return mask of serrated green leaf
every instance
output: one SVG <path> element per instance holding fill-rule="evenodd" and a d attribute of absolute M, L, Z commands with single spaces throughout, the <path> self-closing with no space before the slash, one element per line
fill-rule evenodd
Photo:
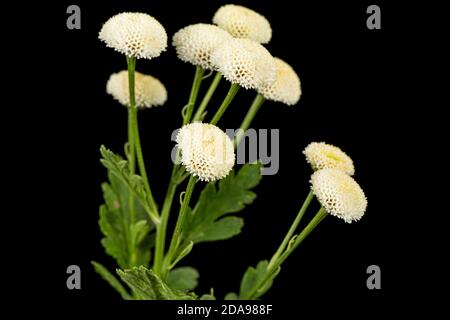
<path fill-rule="evenodd" d="M 184 291 L 189 290 L 193 290 L 198 284 L 199 273 L 195 268 L 189 267 L 182 267 L 174 269 L 170 272 L 167 278 L 167 283 L 169 287 L 175 290 L 180 290 Z"/>
<path fill-rule="evenodd" d="M 114 175 L 122 181 L 136 196 L 140 203 L 150 216 L 155 216 L 155 213 L 149 205 L 149 203 L 142 178 L 138 175 L 131 173 L 128 167 L 128 162 L 118 155 L 115 154 L 102 145 L 100 151 L 102 156 L 101 163 L 107 168 L 110 173 Z"/>
<path fill-rule="evenodd" d="M 120 268 L 129 268 L 133 266 L 141 265 L 148 266 L 150 258 L 150 250 L 153 244 L 152 239 L 153 236 L 151 232 L 154 228 L 153 224 L 150 220 L 145 210 L 136 197 L 134 197 L 135 217 L 135 223 L 131 226 L 129 206 L 130 194 L 130 190 L 124 181 L 115 174 L 108 172 L 109 183 L 103 183 L 102 187 L 105 204 L 100 206 L 100 217 L 99 224 L 104 237 L 101 242 L 105 249 L 107 254 L 115 258 Z M 130 243 L 135 253 L 132 257 L 130 253 Z"/>
<path fill-rule="evenodd" d="M 120 294 L 122 298 L 126 300 L 130 300 L 132 298 L 131 297 L 126 290 L 122 285 L 119 280 L 104 267 L 104 266 L 97 262 L 93 261 L 91 261 L 92 264 L 96 272 L 107 282 Z"/>
<path fill-rule="evenodd" d="M 192 300 L 196 299 L 195 294 L 172 289 L 150 270 L 142 266 L 136 267 L 126 270 L 117 270 L 117 272 L 120 277 L 130 288 L 138 300 Z"/>
<path fill-rule="evenodd" d="M 105 249 L 106 253 L 115 259 L 120 267 L 128 267 L 129 259 L 128 243 L 127 236 L 126 225 L 123 219 L 123 214 L 120 209 L 109 210 L 105 205 L 100 205 L 100 214 L 99 225 L 104 237 L 101 241 L 101 243 Z"/>
<path fill-rule="evenodd" d="M 224 240 L 232 237 L 240 233 L 244 223 L 243 219 L 238 217 L 232 216 L 228 216 L 217 221 L 212 223 L 203 233 L 198 233 L 193 240 L 195 242 L 213 241 Z"/>
<path fill-rule="evenodd" d="M 213 183 L 207 184 L 203 190 L 195 207 L 186 216 L 185 223 L 183 227 L 183 236 L 186 241 L 194 241 L 194 243 L 227 239 L 239 233 L 243 224 L 243 220 L 237 220 L 237 217 L 222 218 L 227 214 L 237 212 L 253 202 L 257 195 L 249 190 L 255 187 L 261 180 L 261 164 L 246 164 L 235 174 L 233 170 L 226 178 L 219 181 L 218 186 Z"/>

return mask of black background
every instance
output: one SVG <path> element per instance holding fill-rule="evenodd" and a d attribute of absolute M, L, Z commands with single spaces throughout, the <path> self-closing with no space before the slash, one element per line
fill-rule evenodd
<path fill-rule="evenodd" d="M 305 305 L 325 299 L 345 304 L 360 304 L 381 307 L 394 300 L 397 293 L 406 291 L 403 259 L 408 250 L 399 234 L 401 218 L 392 203 L 396 194 L 398 176 L 392 175 L 392 163 L 399 163 L 390 151 L 398 151 L 396 144 L 402 137 L 390 135 L 396 129 L 394 124 L 403 107 L 396 96 L 400 55 L 396 48 L 404 39 L 405 31 L 394 22 L 398 11 L 383 2 L 377 2 L 382 8 L 382 30 L 366 29 L 366 8 L 373 2 L 253 1 L 235 1 L 265 15 L 271 23 L 274 35 L 267 47 L 272 54 L 289 62 L 301 77 L 303 95 L 298 105 L 291 107 L 267 101 L 253 123 L 254 128 L 280 128 L 280 167 L 277 176 L 265 176 L 256 190 L 258 199 L 241 213 L 246 222 L 242 234 L 228 241 L 199 244 L 181 264 L 195 266 L 201 274 L 197 293 L 207 293 L 212 286 L 219 300 L 229 291 L 238 291 L 241 277 L 248 266 L 271 257 L 294 218 L 308 191 L 310 171 L 301 152 L 310 141 L 324 141 L 339 146 L 353 158 L 356 168 L 355 177 L 365 191 L 369 202 L 368 210 L 361 222 L 348 224 L 334 217 L 327 218 L 285 263 L 281 272 L 265 299 L 277 300 L 298 299 Z M 69 299 L 119 299 L 118 295 L 92 269 L 90 261 L 95 260 L 105 264 L 111 270 L 115 269 L 114 261 L 104 253 L 100 240 L 102 236 L 98 227 L 98 207 L 102 201 L 100 185 L 107 176 L 99 161 L 99 146 L 103 144 L 120 153 L 126 138 L 126 110 L 105 93 L 105 85 L 110 74 L 127 68 L 125 58 L 99 41 L 98 32 L 105 21 L 114 14 L 126 11 L 137 11 L 151 14 L 166 28 L 169 38 L 180 28 L 193 23 L 210 22 L 215 11 L 224 1 L 158 1 L 63 2 L 52 4 L 44 29 L 46 45 L 51 45 L 44 70 L 52 86 L 43 85 L 43 90 L 53 90 L 42 113 L 48 122 L 39 129 L 46 136 L 38 151 L 52 154 L 36 165 L 44 168 L 46 183 L 52 187 L 40 190 L 46 228 L 38 236 L 46 240 L 45 247 L 38 250 L 46 256 L 46 280 L 52 296 Z M 138 60 L 137 70 L 158 77 L 168 89 L 169 98 L 165 106 L 140 112 L 141 137 L 151 182 L 157 202 L 161 203 L 170 173 L 171 134 L 181 123 L 180 111 L 187 101 L 195 67 L 177 60 L 173 47 L 169 46 L 165 53 L 153 60 Z M 237 127 L 254 97 L 254 92 L 241 90 L 219 124 L 222 129 Z M 82 268 L 82 290 L 69 291 L 66 287 L 66 267 L 73 263 Z M 380 265 L 382 273 L 382 289 L 369 291 L 366 286 L 366 267 L 372 264 Z M 81 5 L 82 30 L 67 30 L 65 9 L 71 4 Z M 223 81 L 209 106 L 209 110 L 217 108 L 229 85 Z M 315 202 L 307 218 L 318 208 Z"/>

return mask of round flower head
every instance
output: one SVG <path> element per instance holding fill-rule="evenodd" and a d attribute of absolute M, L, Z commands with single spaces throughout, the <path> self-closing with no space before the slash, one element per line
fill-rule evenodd
<path fill-rule="evenodd" d="M 222 29 L 214 25 L 204 24 L 200 23 L 200 24 L 191 25 L 181 29 L 173 37 L 173 45 L 175 46 L 178 57 L 183 61 L 191 63 L 204 69 L 213 69 L 210 59 L 212 51 L 215 47 L 231 38 L 230 34 Z"/>
<path fill-rule="evenodd" d="M 332 169 L 324 169 L 314 172 L 311 178 L 312 190 L 315 195 L 323 207 L 328 213 L 344 220 L 345 222 L 350 223 L 353 221 L 357 221 L 364 215 L 367 205 L 367 200 L 362 189 L 354 179 L 340 170 Z"/>
<path fill-rule="evenodd" d="M 265 17 L 254 11 L 245 7 L 236 5 L 228 4 L 218 9 L 213 18 L 213 22 L 223 29 L 229 32 L 233 36 L 237 38 L 246 38 L 262 43 L 268 43 L 272 36 L 272 30 L 269 23 Z"/>
<path fill-rule="evenodd" d="M 233 144 L 229 137 L 220 129 L 214 125 L 203 123 L 192 123 L 184 126 L 179 130 L 176 139 L 177 144 L 181 151 L 181 162 L 186 167 L 187 171 L 200 179 L 204 181 L 213 181 L 224 178 L 234 166 L 235 157 Z"/>
<path fill-rule="evenodd" d="M 211 61 L 217 70 L 222 73 L 225 78 L 232 83 L 236 83 L 247 89 L 255 89 L 260 87 L 265 83 L 272 84 L 275 80 L 275 74 L 276 68 L 274 59 L 268 51 L 259 43 L 246 39 L 239 39 L 233 38 L 228 41 L 225 41 L 214 50 L 211 56 Z"/>
<path fill-rule="evenodd" d="M 136 108 L 149 108 L 155 106 L 163 105 L 167 99 L 167 92 L 163 84 L 157 79 L 149 75 L 145 75 L 135 71 L 135 96 Z M 123 105 L 128 107 L 130 105 L 129 92 L 128 71 L 125 70 L 111 75 L 107 83 L 107 93 L 111 95 Z"/>
<path fill-rule="evenodd" d="M 278 58 L 274 58 L 276 67 L 276 78 L 274 83 L 270 84 L 264 84 L 260 87 L 258 91 L 268 100 L 284 103 L 288 105 L 295 105 L 299 101 L 301 94 L 301 87 L 300 80 L 298 76 L 291 66 L 282 60 Z"/>
<path fill-rule="evenodd" d="M 328 169 L 336 169 L 344 172 L 349 175 L 353 175 L 355 170 L 352 159 L 345 153 L 339 148 L 332 145 L 327 144 L 323 142 L 312 142 L 305 148 L 303 152 L 306 157 L 307 162 L 312 166 L 313 170 Z"/>
<path fill-rule="evenodd" d="M 149 15 L 142 13 L 121 13 L 110 18 L 103 26 L 99 34 L 99 38 L 106 43 L 107 46 L 113 48 L 117 51 L 129 57 L 142 58 L 150 59 L 159 56 L 161 52 L 165 50 L 167 46 L 167 35 L 165 30 L 161 24 L 155 19 Z"/>

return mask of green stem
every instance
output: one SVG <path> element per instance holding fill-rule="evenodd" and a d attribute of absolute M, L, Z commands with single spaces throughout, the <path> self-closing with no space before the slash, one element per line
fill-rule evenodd
<path fill-rule="evenodd" d="M 281 265 L 289 256 L 303 241 L 317 226 L 328 214 L 322 206 L 314 217 L 309 223 L 302 231 L 295 240 L 292 246 L 284 253 L 283 254 L 279 259 L 278 265 Z"/>
<path fill-rule="evenodd" d="M 214 125 L 216 125 L 234 98 L 238 91 L 240 87 L 238 84 L 232 83 L 226 97 L 225 98 L 210 123 Z"/>
<path fill-rule="evenodd" d="M 222 73 L 218 72 L 216 72 L 216 74 L 212 82 L 211 83 L 209 88 L 196 112 L 192 121 L 193 122 L 202 120 L 202 115 L 204 111 L 209 103 L 217 87 L 220 82 L 222 77 Z"/>
<path fill-rule="evenodd" d="M 181 241 L 181 235 L 182 229 L 187 211 L 189 205 L 190 199 L 192 195 L 196 181 L 195 177 L 191 175 L 189 179 L 185 194 L 182 203 L 176 224 L 172 237 L 168 253 L 166 257 L 167 261 L 165 265 L 167 268 L 171 264 L 173 256 L 178 248 Z"/>
<path fill-rule="evenodd" d="M 244 135 L 246 130 L 248 129 L 256 114 L 259 110 L 262 105 L 265 101 L 265 99 L 262 95 L 258 93 L 252 103 L 245 117 L 240 126 L 240 129 L 237 134 L 235 140 L 235 146 L 239 145 L 240 142 Z"/>
<path fill-rule="evenodd" d="M 262 280 L 258 282 L 246 297 L 242 298 L 251 300 L 259 298 L 258 291 L 259 291 L 266 286 L 267 282 L 273 277 L 271 277 L 274 273 L 289 256 L 300 244 L 317 226 L 328 214 L 322 206 L 314 217 L 309 223 L 302 231 L 294 241 L 293 245 L 288 247 L 286 251 L 278 258 L 276 262 L 271 265 L 269 265 L 266 271 L 266 274 Z"/>
<path fill-rule="evenodd" d="M 155 221 L 159 220 L 158 216 L 158 212 L 157 205 L 152 194 L 147 174 L 144 160 L 142 152 L 141 142 L 140 140 L 138 128 L 137 116 L 135 112 L 135 118 L 134 125 L 135 135 L 134 139 L 136 150 L 137 160 L 140 173 L 144 183 L 144 187 L 146 191 L 150 206 L 153 211 L 154 216 L 152 217 L 157 220 Z"/>
<path fill-rule="evenodd" d="M 310 191 L 303 204 L 294 221 L 280 246 L 269 262 L 268 269 L 272 269 L 272 268 L 286 248 L 292 238 L 308 207 L 310 203 L 314 196 L 313 192 L 311 191 Z"/>
<path fill-rule="evenodd" d="M 129 165 L 129 169 L 132 175 L 135 173 L 135 163 L 136 159 L 134 139 L 133 121 L 134 117 L 133 114 L 133 110 L 135 110 L 135 96 L 134 77 L 134 73 L 136 61 L 134 58 L 127 58 L 128 69 L 129 91 L 129 97 L 130 105 L 128 111 L 128 131 Z M 134 239 L 130 238 L 131 234 L 130 230 L 131 226 L 135 224 L 135 198 L 134 194 L 130 189 L 129 194 L 129 201 L 130 219 L 130 223 L 125 230 L 128 230 L 127 235 L 128 240 L 129 256 L 129 261 L 130 267 L 134 266 L 136 257 L 134 242 Z"/>
<path fill-rule="evenodd" d="M 129 169 L 131 174 L 135 174 L 135 163 L 136 157 L 135 153 L 133 129 L 132 124 L 132 119 L 131 110 L 128 110 L 128 147 L 129 159 L 128 157 L 129 165 Z M 134 193 L 130 191 L 129 197 L 130 219 L 131 223 L 135 223 L 135 208 Z"/>
<path fill-rule="evenodd" d="M 204 69 L 196 65 L 196 69 L 193 84 L 192 83 L 191 91 L 187 107 L 186 113 L 183 117 L 183 125 L 189 123 L 191 118 L 196 101 L 204 73 Z"/>
<path fill-rule="evenodd" d="M 133 135 L 133 142 L 136 153 L 139 170 L 143 181 L 150 207 L 153 212 L 149 212 L 150 218 L 155 224 L 159 224 L 159 219 L 157 211 L 157 206 L 152 194 L 152 193 L 148 179 L 144 161 L 143 157 L 138 125 L 137 111 L 135 103 L 135 94 L 134 90 L 135 86 L 135 70 L 136 60 L 135 58 L 127 57 L 128 69 L 129 80 L 130 102 L 131 128 Z"/>
<path fill-rule="evenodd" d="M 126 237 L 128 238 L 129 260 L 130 267 L 134 266 L 136 259 L 136 255 L 134 243 L 134 240 L 130 238 L 131 232 L 128 231 L 131 226 L 135 224 L 135 196 L 133 191 L 129 190 L 129 201 L 130 221 L 129 225 L 125 223 L 125 229 L 123 229 L 127 231 Z M 131 124 L 132 122 L 131 108 L 128 112 L 128 153 L 129 169 L 132 175 L 135 173 L 135 164 L 136 156 L 135 154 L 133 128 Z"/>
<path fill-rule="evenodd" d="M 161 276 L 164 254 L 166 237 L 167 225 L 169 218 L 171 207 L 176 190 L 178 185 L 176 172 L 179 170 L 179 165 L 174 165 L 171 177 L 163 205 L 161 213 L 161 221 L 159 225 L 157 225 L 156 238 L 155 256 L 154 261 L 153 270 L 157 275 Z"/>

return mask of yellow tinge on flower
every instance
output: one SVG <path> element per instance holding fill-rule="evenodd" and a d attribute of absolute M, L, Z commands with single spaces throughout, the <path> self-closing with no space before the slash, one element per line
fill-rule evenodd
<path fill-rule="evenodd" d="M 181 163 L 185 166 L 187 171 L 201 180 L 206 181 L 213 181 L 221 179 L 228 175 L 234 165 L 235 158 L 234 147 L 232 142 L 228 136 L 219 128 L 213 125 L 204 123 L 192 123 L 184 126 L 180 129 L 177 135 L 176 140 L 178 147 L 181 151 Z"/>
<path fill-rule="evenodd" d="M 353 221 L 358 221 L 365 213 L 367 206 L 367 200 L 363 191 L 356 181 L 347 174 L 340 170 L 332 169 L 322 169 L 322 170 L 315 171 L 311 177 L 312 190 L 315 195 L 325 210 L 330 214 L 344 220 L 345 222 L 350 223 Z"/>
<path fill-rule="evenodd" d="M 163 105 L 167 99 L 167 92 L 163 84 L 157 79 L 149 75 L 145 75 L 135 71 L 135 96 L 136 108 L 150 108 L 150 107 Z M 107 93 L 111 95 L 123 105 L 129 107 L 130 103 L 129 94 L 128 72 L 125 70 L 112 74 L 108 80 L 106 89 Z"/>
<path fill-rule="evenodd" d="M 213 23 L 217 24 L 220 27 L 227 31 L 233 36 L 237 38 L 245 38 L 253 40 L 260 43 L 268 43 L 272 36 L 272 29 L 267 19 L 260 14 L 248 8 L 239 5 L 227 4 L 218 9 L 213 18 Z"/>
<path fill-rule="evenodd" d="M 295 105 L 299 100 L 301 96 L 301 85 L 300 80 L 297 74 L 289 64 L 282 60 L 278 58 L 274 58 L 276 67 L 276 77 L 275 81 L 271 84 L 264 83 L 258 90 L 259 93 L 263 95 L 265 99 L 284 103 L 288 105 Z"/>
<path fill-rule="evenodd" d="M 211 62 L 211 53 L 218 45 L 230 39 L 231 35 L 222 29 L 214 25 L 199 23 L 200 24 L 191 25 L 183 28 L 173 35 L 173 44 L 176 50 L 178 56 L 181 60 L 209 70 L 213 69 Z"/>
<path fill-rule="evenodd" d="M 303 152 L 306 157 L 307 162 L 312 166 L 313 170 L 328 169 L 328 168 L 340 170 L 349 175 L 353 175 L 355 170 L 352 159 L 344 152 L 339 148 L 335 146 L 327 144 L 323 142 L 312 142 L 305 148 Z"/>
<path fill-rule="evenodd" d="M 212 63 L 218 71 L 222 73 L 225 78 L 229 81 L 247 89 L 257 89 L 266 83 L 271 84 L 275 81 L 276 70 L 275 61 L 267 49 L 260 44 L 254 41 L 246 39 L 238 39 L 234 38 L 224 42 L 213 51 L 211 58 Z"/>
<path fill-rule="evenodd" d="M 165 29 L 156 19 L 149 15 L 142 13 L 127 13 L 118 14 L 110 18 L 103 26 L 99 34 L 99 38 L 106 43 L 107 46 L 113 48 L 117 51 L 129 57 L 151 59 L 160 55 L 167 47 L 167 35 Z"/>

